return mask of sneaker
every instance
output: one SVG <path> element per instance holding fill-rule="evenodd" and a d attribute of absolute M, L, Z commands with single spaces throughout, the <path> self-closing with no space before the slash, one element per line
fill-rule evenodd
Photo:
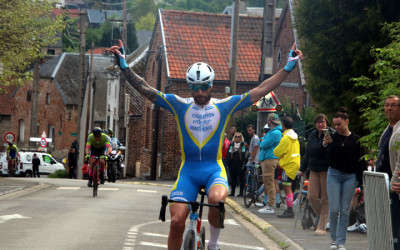
<path fill-rule="evenodd" d="M 328 231 L 329 231 L 330 227 L 329 223 L 327 223 L 325 230 Z"/>
<path fill-rule="evenodd" d="M 367 225 L 364 223 L 362 223 L 362 225 L 361 223 L 357 229 L 358 231 L 362 233 L 367 234 Z"/>
<path fill-rule="evenodd" d="M 92 179 L 89 179 L 88 184 L 87 183 L 88 187 L 93 187 L 92 183 Z"/>
<path fill-rule="evenodd" d="M 359 225 L 360 224 L 356 223 L 353 225 L 348 227 L 347 230 L 349 232 L 353 232 L 358 230 L 359 226 Z"/>
<path fill-rule="evenodd" d="M 256 201 L 255 206 L 259 207 L 263 207 L 267 205 L 262 202 L 257 202 Z"/>
<path fill-rule="evenodd" d="M 330 246 L 330 249 L 338 249 L 338 246 L 335 241 L 333 241 Z"/>
<path fill-rule="evenodd" d="M 258 213 L 267 214 L 272 214 L 274 213 L 274 209 L 271 207 L 267 205 L 266 206 L 258 210 Z"/>
<path fill-rule="evenodd" d="M 286 209 L 288 210 L 283 210 L 285 211 L 281 214 L 276 216 L 279 218 L 293 218 L 294 216 L 293 210 Z"/>
<path fill-rule="evenodd" d="M 339 244 L 337 247 L 338 250 L 345 250 L 347 249 L 343 246 L 345 245 Z"/>

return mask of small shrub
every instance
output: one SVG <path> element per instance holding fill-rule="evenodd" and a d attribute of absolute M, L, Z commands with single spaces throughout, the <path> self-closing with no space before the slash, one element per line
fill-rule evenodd
<path fill-rule="evenodd" d="M 68 174 L 66 170 L 59 170 L 54 173 L 49 175 L 48 178 L 68 178 Z"/>

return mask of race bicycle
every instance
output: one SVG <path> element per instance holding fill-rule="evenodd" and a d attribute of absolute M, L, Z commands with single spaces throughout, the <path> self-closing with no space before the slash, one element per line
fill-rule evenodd
<path fill-rule="evenodd" d="M 8 173 L 9 177 L 13 177 L 15 175 L 16 169 L 18 166 L 18 159 L 11 159 L 7 162 L 12 164 L 8 164 Z"/>
<path fill-rule="evenodd" d="M 96 197 L 100 180 L 100 174 L 105 174 L 100 172 L 100 159 L 107 159 L 107 156 L 89 156 L 94 159 L 96 160 L 94 162 L 93 160 L 92 177 L 93 193 L 93 197 Z"/>
<path fill-rule="evenodd" d="M 202 224 L 202 216 L 203 206 L 214 207 L 219 209 L 220 219 L 220 228 L 224 228 L 224 221 L 225 211 L 224 202 L 220 200 L 219 204 L 212 204 L 204 203 L 204 199 L 206 192 L 204 187 L 200 187 L 199 193 L 201 196 L 200 202 L 194 201 L 187 202 L 185 201 L 179 201 L 170 199 L 165 195 L 162 196 L 162 205 L 160 211 L 159 219 L 164 222 L 165 218 L 166 206 L 170 203 L 181 203 L 189 205 L 191 207 L 190 216 L 189 215 L 190 221 L 189 226 L 185 230 L 181 250 L 206 250 L 205 239 L 205 228 Z"/>
<path fill-rule="evenodd" d="M 243 166 L 246 168 L 246 173 L 247 171 L 244 193 L 243 197 L 244 199 L 244 203 L 245 207 L 249 208 L 250 207 L 253 202 L 254 204 L 259 201 L 257 200 L 262 193 L 263 192 L 256 192 L 258 191 L 260 187 L 259 182 L 259 178 L 260 174 L 258 173 L 260 169 L 260 165 L 252 163 L 254 164 L 247 165 Z"/>

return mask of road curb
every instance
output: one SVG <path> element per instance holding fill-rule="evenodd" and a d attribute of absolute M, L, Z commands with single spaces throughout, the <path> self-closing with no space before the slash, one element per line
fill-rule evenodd
<path fill-rule="evenodd" d="M 13 192 L 8 193 L 0 196 L 0 200 L 17 198 L 18 197 L 34 192 L 50 187 L 52 185 L 48 184 L 39 182 L 37 185 L 27 188 Z"/>
<path fill-rule="evenodd" d="M 225 203 L 229 205 L 230 207 L 249 221 L 257 227 L 280 247 L 283 249 L 298 250 L 303 250 L 304 248 L 287 236 L 281 232 L 274 226 L 250 212 L 242 208 L 242 206 L 237 203 L 228 197 L 227 196 Z"/>

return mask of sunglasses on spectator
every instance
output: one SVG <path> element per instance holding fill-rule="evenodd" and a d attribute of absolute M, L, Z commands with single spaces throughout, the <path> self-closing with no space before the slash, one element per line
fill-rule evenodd
<path fill-rule="evenodd" d="M 235 138 L 241 138 L 240 134 L 239 136 L 235 136 Z"/>
<path fill-rule="evenodd" d="M 198 90 L 204 91 L 208 90 L 211 86 L 211 83 L 207 84 L 191 84 L 190 87 L 192 91 L 196 92 L 200 91 Z"/>

